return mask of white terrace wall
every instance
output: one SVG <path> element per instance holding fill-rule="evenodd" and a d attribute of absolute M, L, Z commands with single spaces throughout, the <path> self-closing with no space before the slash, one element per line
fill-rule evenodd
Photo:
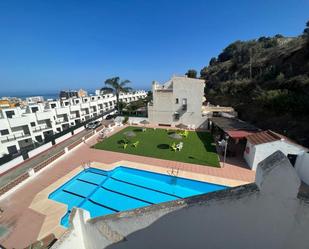
<path fill-rule="evenodd" d="M 267 157 L 269 156 L 276 151 L 279 150 L 287 156 L 289 154 L 296 154 L 296 155 L 301 153 L 305 151 L 300 147 L 296 145 L 287 142 L 283 140 L 279 140 L 277 141 L 271 142 L 257 145 L 253 146 L 255 147 L 255 152 L 252 148 L 252 152 L 254 153 L 253 158 L 253 162 L 250 166 L 252 170 L 256 170 L 258 163 L 259 163 Z"/>
<path fill-rule="evenodd" d="M 215 248 L 259 249 L 263 248 L 282 249 L 288 249 L 292 248 L 303 249 L 308 248 L 309 242 L 308 230 L 309 224 L 309 202 L 297 198 L 300 181 L 295 170 L 284 155 L 278 151 L 261 163 L 257 169 L 256 183 L 204 195 L 147 207 L 104 217 L 100 217 L 88 220 L 89 214 L 83 214 L 84 210 L 79 210 L 73 217 L 73 227 L 51 248 L 59 248 L 92 249 L 156 249 L 160 248 L 179 249 L 187 249 L 192 248 L 196 249 Z"/>
<path fill-rule="evenodd" d="M 247 140 L 246 149 L 244 152 L 244 158 L 247 163 L 248 164 L 250 168 L 252 168 L 254 164 L 254 159 L 255 155 L 256 147 Z"/>
<path fill-rule="evenodd" d="M 28 151 L 29 158 L 30 158 L 48 149 L 52 147 L 52 143 L 50 142 L 48 143 L 47 143 L 35 149 L 30 151 L 29 153 Z"/>
<path fill-rule="evenodd" d="M 1 174 L 10 169 L 14 167 L 20 163 L 23 162 L 23 157 L 21 156 L 18 157 L 4 164 L 0 165 L 0 174 Z"/>
<path fill-rule="evenodd" d="M 55 140 L 56 144 L 57 144 L 71 137 L 73 135 L 70 133 L 68 133 L 56 139 Z"/>
<path fill-rule="evenodd" d="M 76 134 L 84 130 L 85 129 L 82 125 L 82 127 L 80 127 L 74 130 L 74 134 Z"/>
<path fill-rule="evenodd" d="M 295 167 L 298 173 L 298 174 L 302 181 L 309 185 L 309 153 L 303 153 L 298 156 L 296 161 L 295 163 Z"/>

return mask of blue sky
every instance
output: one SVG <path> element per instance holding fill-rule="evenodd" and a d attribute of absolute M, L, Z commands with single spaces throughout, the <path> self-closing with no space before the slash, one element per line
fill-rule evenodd
<path fill-rule="evenodd" d="M 101 87 L 105 79 L 114 76 L 132 80 L 132 86 L 136 88 L 149 88 L 153 80 L 164 81 L 174 74 L 183 74 L 190 68 L 200 69 L 208 63 L 210 58 L 217 55 L 230 43 L 236 40 L 243 40 L 274 35 L 278 33 L 288 36 L 298 35 L 302 32 L 309 17 L 309 0 L 243 0 L 239 1 L 223 0 L 185 1 L 141 0 L 75 1 L 63 0 L 25 1 L 4 0 L 0 2 L 0 81 L 1 87 L 0 94 L 28 92 L 32 93 L 55 92 L 61 89 L 75 89 L 80 88 L 93 89 Z"/>

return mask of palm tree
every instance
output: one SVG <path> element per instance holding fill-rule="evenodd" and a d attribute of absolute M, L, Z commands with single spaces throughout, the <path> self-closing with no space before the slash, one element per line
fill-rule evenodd
<path fill-rule="evenodd" d="M 119 77 L 116 77 L 108 79 L 105 81 L 105 85 L 108 87 L 103 87 L 101 88 L 101 92 L 114 92 L 116 97 L 116 100 L 117 110 L 120 111 L 120 107 L 119 96 L 121 92 L 129 92 L 132 88 L 126 86 L 126 85 L 131 82 L 128 80 L 124 80 L 120 82 L 120 78 Z"/>

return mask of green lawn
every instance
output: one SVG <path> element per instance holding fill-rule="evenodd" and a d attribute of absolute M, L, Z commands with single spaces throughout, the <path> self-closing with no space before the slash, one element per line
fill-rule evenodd
<path fill-rule="evenodd" d="M 216 167 L 219 167 L 219 163 L 218 158 L 211 134 L 207 132 L 194 132 L 190 131 L 188 137 L 180 140 L 173 140 L 169 135 L 172 131 L 168 131 L 164 129 L 157 129 L 155 130 L 147 128 L 146 132 L 142 132 L 141 128 L 137 127 L 128 127 L 92 147 L 104 150 L 126 153 L 170 160 Z M 129 144 L 126 149 L 123 148 L 123 144 L 125 139 L 124 132 L 128 131 L 133 131 L 136 135 L 135 137 L 131 138 Z M 171 150 L 170 146 L 174 141 L 178 144 L 181 140 L 184 145 L 182 150 L 175 152 Z M 131 144 L 136 141 L 140 141 L 138 145 L 135 149 Z"/>

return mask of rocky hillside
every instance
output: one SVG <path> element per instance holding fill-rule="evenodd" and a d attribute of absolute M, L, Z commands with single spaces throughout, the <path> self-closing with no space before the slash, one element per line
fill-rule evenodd
<path fill-rule="evenodd" d="M 221 54 L 217 57 L 210 60 L 209 65 L 201 70 L 201 77 L 206 80 L 205 94 L 208 101 L 214 104 L 233 106 L 238 112 L 240 118 L 254 124 L 263 129 L 270 129 L 286 135 L 294 139 L 305 146 L 309 147 L 309 30 L 309 21 L 308 27 L 300 37 L 284 37 L 280 35 L 273 37 L 262 37 L 256 40 L 244 41 L 236 41 L 225 48 Z"/>

